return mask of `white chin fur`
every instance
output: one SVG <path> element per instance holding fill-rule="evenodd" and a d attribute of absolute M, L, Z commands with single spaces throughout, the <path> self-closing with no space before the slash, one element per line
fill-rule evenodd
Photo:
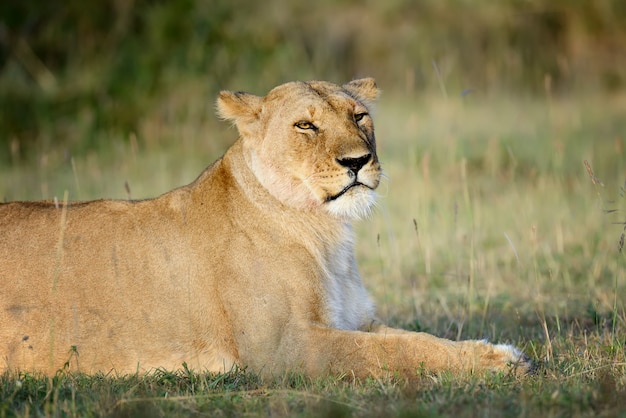
<path fill-rule="evenodd" d="M 352 190 L 337 199 L 324 204 L 326 210 L 335 217 L 346 219 L 352 219 L 356 220 L 365 218 L 370 214 L 376 199 L 376 194 L 373 190 L 365 189 L 367 190 L 358 189 L 356 190 Z"/>

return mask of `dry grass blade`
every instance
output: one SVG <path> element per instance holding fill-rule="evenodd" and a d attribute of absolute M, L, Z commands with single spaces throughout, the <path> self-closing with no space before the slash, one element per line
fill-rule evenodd
<path fill-rule="evenodd" d="M 584 159 L 584 162 L 583 162 L 587 172 L 588 173 L 593 184 L 597 186 L 598 185 L 604 187 L 604 184 L 595 176 L 593 171 L 588 161 Z"/>

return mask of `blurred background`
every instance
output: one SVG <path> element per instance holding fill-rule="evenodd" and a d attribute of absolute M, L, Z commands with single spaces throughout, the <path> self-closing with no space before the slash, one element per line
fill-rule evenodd
<path fill-rule="evenodd" d="M 401 94 L 404 98 L 419 97 L 434 93 L 451 97 L 466 95 L 561 96 L 622 93 L 626 83 L 626 2 L 619 0 L 505 0 L 501 1 L 433 0 L 396 0 L 376 1 L 322 0 L 315 2 L 268 0 L 262 2 L 246 0 L 110 0 L 49 2 L 4 0 L 0 5 L 0 164 L 17 163 L 62 146 L 74 155 L 99 147 L 110 133 L 126 138 L 134 134 L 139 141 L 150 141 L 146 126 L 158 122 L 168 123 L 172 112 L 184 117 L 194 101 L 205 118 L 212 118 L 213 98 L 220 89 L 244 90 L 262 94 L 277 84 L 296 79 L 321 79 L 342 82 L 361 76 L 375 76 L 385 94 Z"/>

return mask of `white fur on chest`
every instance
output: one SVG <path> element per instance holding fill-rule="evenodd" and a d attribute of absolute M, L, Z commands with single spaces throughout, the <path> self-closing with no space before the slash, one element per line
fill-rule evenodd
<path fill-rule="evenodd" d="M 326 300 L 331 326 L 335 328 L 347 330 L 356 330 L 370 323 L 374 317 L 374 306 L 363 284 L 357 269 L 353 248 L 352 235 L 350 228 L 346 226 L 346 237 L 331 253 L 326 256 L 325 270 L 326 276 Z"/>

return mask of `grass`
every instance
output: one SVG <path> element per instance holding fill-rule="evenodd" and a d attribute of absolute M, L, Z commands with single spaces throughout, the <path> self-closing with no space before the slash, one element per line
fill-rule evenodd
<path fill-rule="evenodd" d="M 287 375 L 264 381 L 244 369 L 219 376 L 182 369 L 176 372 L 158 370 L 148 376 L 76 375 L 61 371 L 52 378 L 23 374 L 0 377 L 0 416 L 230 416 L 237 415 L 304 416 L 626 416 L 623 400 L 626 393 L 626 254 L 618 248 L 626 219 L 624 117 L 625 96 L 586 96 L 547 100 L 471 94 L 462 98 L 450 93 L 447 97 L 384 96 L 376 116 L 379 151 L 388 179 L 381 185 L 379 207 L 371 219 L 357 224 L 359 265 L 365 281 L 379 307 L 380 315 L 392 325 L 453 338 L 482 338 L 516 344 L 537 361 L 537 374 L 524 378 L 500 375 L 462 377 L 422 375 L 417 386 L 398 380 L 355 381 L 334 376 L 313 380 L 301 375 Z M 192 180 L 233 141 L 236 132 L 206 116 L 211 106 L 195 95 L 186 100 L 172 96 L 169 107 L 186 106 L 187 110 L 164 122 L 162 111 L 146 115 L 136 135 L 130 138 L 107 136 L 107 146 L 76 157 L 65 148 L 44 151 L 28 164 L 17 162 L 0 168 L 0 197 L 10 200 L 64 197 L 67 190 L 71 199 L 150 197 Z M 593 171 L 592 178 L 582 162 L 586 160 Z"/>

